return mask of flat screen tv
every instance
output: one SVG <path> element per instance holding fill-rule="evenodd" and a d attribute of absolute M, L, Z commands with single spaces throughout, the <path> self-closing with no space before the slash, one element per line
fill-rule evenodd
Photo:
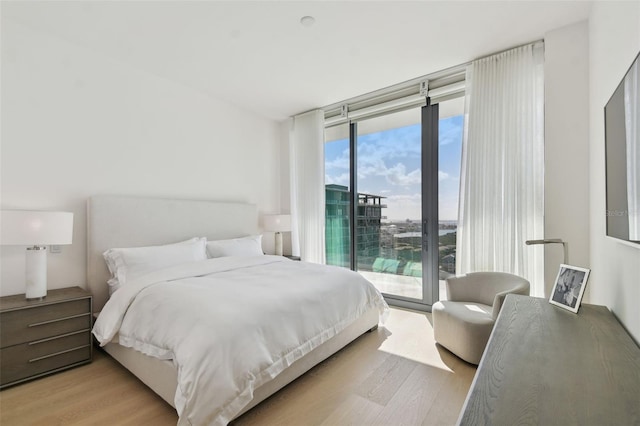
<path fill-rule="evenodd" d="M 640 245 L 640 53 L 634 61 L 608 102 L 605 107 L 605 138 L 606 160 L 606 231 L 608 236 Z"/>

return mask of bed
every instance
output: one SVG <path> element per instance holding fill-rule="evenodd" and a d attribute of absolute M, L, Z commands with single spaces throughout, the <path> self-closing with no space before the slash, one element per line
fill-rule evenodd
<path fill-rule="evenodd" d="M 341 283 L 341 279 L 358 280 L 359 275 L 340 269 L 294 261 L 274 256 L 259 256 L 243 259 L 232 257 L 187 263 L 145 275 L 115 292 L 110 301 L 108 282 L 111 276 L 103 256 L 104 252 L 115 247 L 159 246 L 198 237 L 213 241 L 255 235 L 258 231 L 257 206 L 244 203 L 109 196 L 95 196 L 88 199 L 87 275 L 95 312 L 100 312 L 94 332 L 106 352 L 130 371 L 179 412 L 179 424 L 225 424 L 247 411 L 364 333 L 375 328 L 387 307 L 379 293 L 368 283 Z M 136 342 L 164 333 L 165 328 L 173 328 L 174 317 L 188 322 L 189 315 L 204 319 L 190 333 L 180 333 L 201 344 L 203 330 L 214 330 L 215 338 L 205 349 L 185 349 L 173 342 L 143 346 Z M 186 301 L 216 300 L 217 308 L 208 310 L 206 315 L 194 314 L 199 308 L 193 308 L 171 315 L 154 313 L 164 299 L 177 300 L 184 297 Z M 358 302 L 342 302 L 344 296 L 336 294 L 337 288 L 351 287 Z M 238 285 L 249 285 L 252 300 L 238 299 Z M 222 345 L 227 328 L 241 324 L 233 339 Z M 291 331 L 279 332 L 290 324 L 308 334 L 291 338 Z M 142 332 L 136 328 L 150 321 L 156 329 Z M 247 342 L 263 342 L 269 349 L 258 346 L 248 349 Z M 296 295 L 307 286 L 318 294 Z M 195 358 L 196 368 L 184 365 L 186 358 Z M 187 287 L 193 287 L 199 296 L 187 296 Z M 272 292 L 281 287 L 283 296 L 271 297 Z M 234 355 L 231 348 L 237 346 L 243 355 Z M 229 318 L 228 311 L 237 312 L 238 319 Z M 279 339 L 285 347 L 273 350 Z M 217 361 L 232 359 L 228 367 Z M 216 364 L 215 368 L 204 369 L 203 364 Z M 339 313 L 341 303 L 349 314 Z M 222 328 L 213 329 L 221 321 L 226 322 Z M 331 300 L 324 308 L 319 300 Z M 299 318 L 292 319 L 297 306 Z M 155 314 L 153 322 L 147 318 Z"/>

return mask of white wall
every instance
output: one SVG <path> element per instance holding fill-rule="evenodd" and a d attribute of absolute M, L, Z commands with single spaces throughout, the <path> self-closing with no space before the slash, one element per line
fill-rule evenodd
<path fill-rule="evenodd" d="M 86 228 L 85 205 L 87 197 L 96 194 L 123 194 L 200 199 L 238 200 L 257 204 L 262 213 L 280 212 L 280 125 L 172 82 L 141 71 L 96 53 L 3 19 L 2 23 L 1 166 L 1 205 L 3 209 L 32 209 L 72 211 L 75 215 L 73 245 L 64 247 L 61 254 L 49 254 L 48 280 L 50 289 L 74 285 L 85 286 L 86 268 Z M 0 295 L 24 293 L 24 247 L 2 247 Z M 265 250 L 273 251 L 272 239 L 265 237 Z"/>
<path fill-rule="evenodd" d="M 632 247 L 605 236 L 605 187 L 604 106 L 612 94 L 640 49 L 640 2 L 595 2 L 589 20 L 590 72 L 590 176 L 591 197 L 590 202 L 591 260 L 592 274 L 589 285 L 591 289 L 591 303 L 605 305 L 609 307 L 636 340 L 640 343 L 640 247 Z"/>
<path fill-rule="evenodd" d="M 548 32 L 545 37 L 545 238 L 560 238 L 568 243 L 569 264 L 590 268 L 589 215 L 589 41 L 587 20 Z M 558 244 L 545 245 L 545 296 L 548 297 L 563 259 L 563 246 Z M 583 301 L 589 301 L 588 285 Z"/>

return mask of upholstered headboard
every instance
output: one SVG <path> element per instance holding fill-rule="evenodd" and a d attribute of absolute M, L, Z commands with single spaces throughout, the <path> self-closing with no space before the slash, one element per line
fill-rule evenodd
<path fill-rule="evenodd" d="M 110 248 L 134 247 L 166 244 L 178 242 L 193 237 L 206 237 L 210 240 L 231 238 L 250 235 L 258 233 L 258 214 L 256 205 L 243 203 L 116 196 L 95 196 L 88 199 L 87 206 L 87 282 L 89 291 L 93 294 L 93 303 L 94 311 L 100 311 L 108 299 L 108 288 L 107 281 L 110 275 L 102 254 Z"/>

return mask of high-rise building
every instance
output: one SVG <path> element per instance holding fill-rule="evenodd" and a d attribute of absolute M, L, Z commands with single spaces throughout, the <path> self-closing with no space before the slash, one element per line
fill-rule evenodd
<path fill-rule="evenodd" d="M 349 268 L 350 262 L 350 251 L 349 212 L 349 192 L 347 187 L 340 185 L 330 184 L 325 186 L 325 238 L 326 264 L 345 267 Z"/>
<path fill-rule="evenodd" d="M 326 187 L 326 229 L 325 233 L 326 243 L 326 259 L 328 264 L 348 267 L 350 262 L 349 210 L 350 206 L 348 187 L 342 185 L 330 184 Z M 382 214 L 382 209 L 387 207 L 382 202 L 383 196 L 362 193 L 358 193 L 356 245 L 358 264 L 358 269 L 364 270 L 370 269 L 375 260 L 380 254 L 381 232 L 381 220 L 386 218 Z"/>

